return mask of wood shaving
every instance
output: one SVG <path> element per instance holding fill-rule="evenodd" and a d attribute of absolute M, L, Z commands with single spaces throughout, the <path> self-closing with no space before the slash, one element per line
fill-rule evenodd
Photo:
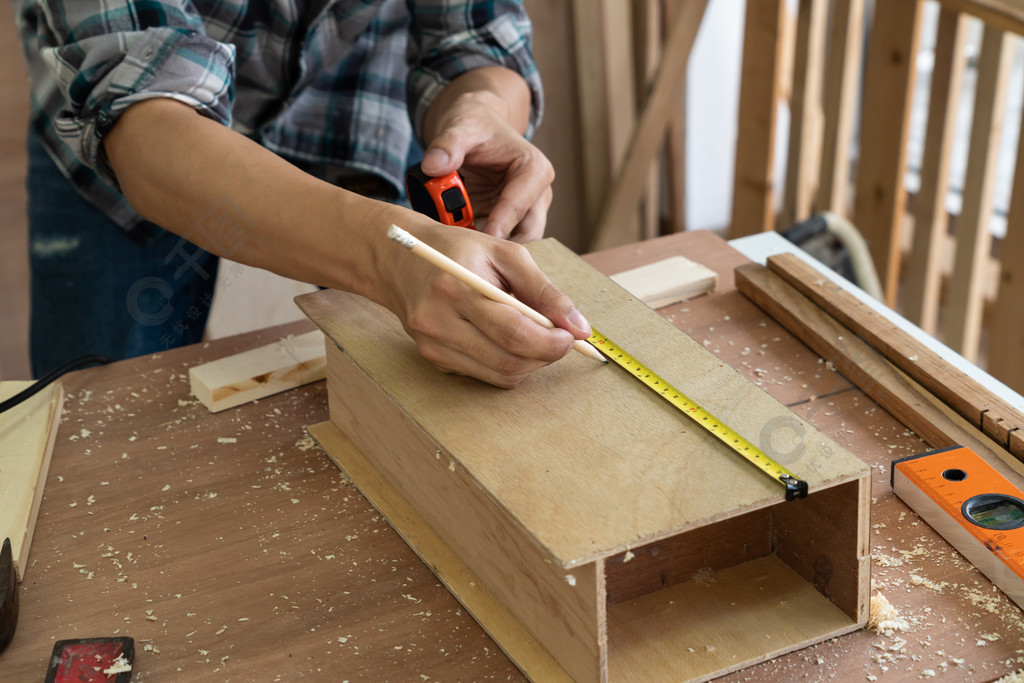
<path fill-rule="evenodd" d="M 104 669 L 102 673 L 106 675 L 112 675 L 132 671 L 132 666 L 125 658 L 123 652 L 112 662 L 111 666 L 106 669 Z"/>
<path fill-rule="evenodd" d="M 995 683 L 1024 683 L 1024 670 L 1019 670 L 1002 677 L 993 682 Z"/>
<path fill-rule="evenodd" d="M 904 632 L 909 630 L 909 624 L 892 605 L 885 596 L 877 592 L 870 600 L 869 620 L 867 626 L 870 631 L 891 637 L 895 632 Z"/>

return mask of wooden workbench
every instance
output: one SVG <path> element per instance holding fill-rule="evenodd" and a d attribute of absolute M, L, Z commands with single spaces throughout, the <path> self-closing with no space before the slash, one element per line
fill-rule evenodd
<path fill-rule="evenodd" d="M 367 680 L 522 680 L 520 673 L 365 500 L 305 435 L 304 426 L 328 419 L 323 382 L 213 415 L 189 395 L 187 373 L 191 366 L 311 329 L 311 323 L 299 323 L 82 371 L 65 379 L 67 397 L 21 596 L 21 617 L 15 640 L 0 657 L 0 679 L 41 680 L 55 639 L 124 635 L 137 639 L 136 680 Z M 907 632 L 887 637 L 863 630 L 726 677 L 726 681 L 943 679 L 987 682 L 1021 667 L 1024 614 L 909 510 L 889 489 L 889 461 L 928 448 L 735 290 L 731 268 L 747 260 L 710 233 L 685 233 L 592 255 L 587 259 L 603 272 L 615 272 L 674 254 L 683 254 L 718 271 L 720 284 L 714 294 L 663 309 L 663 315 L 873 467 L 873 583 L 911 624 Z"/>

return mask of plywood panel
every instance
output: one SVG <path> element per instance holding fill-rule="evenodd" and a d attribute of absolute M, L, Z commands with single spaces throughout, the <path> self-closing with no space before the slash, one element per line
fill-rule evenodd
<path fill-rule="evenodd" d="M 328 421 L 309 426 L 308 430 L 333 461 L 358 483 L 360 490 L 383 515 L 454 595 L 474 616 L 504 650 L 533 680 L 554 681 L 567 681 L 571 680 L 550 654 L 534 640 L 527 629 L 478 581 L 477 577 L 460 557 L 334 424 Z"/>
<path fill-rule="evenodd" d="M 830 631 L 837 635 L 861 628 L 776 556 L 770 555 L 725 570 L 706 573 L 670 589 L 612 606 L 609 611 L 610 680 L 678 681 L 683 680 L 708 680 L 724 673 L 798 649 L 818 639 L 817 634 Z M 632 673 L 649 671 L 651 662 L 657 662 L 663 670 L 642 678 Z"/>

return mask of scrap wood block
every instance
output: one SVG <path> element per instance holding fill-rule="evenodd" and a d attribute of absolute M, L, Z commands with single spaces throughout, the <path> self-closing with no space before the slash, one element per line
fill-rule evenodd
<path fill-rule="evenodd" d="M 652 263 L 611 275 L 612 280 L 652 308 L 659 308 L 683 301 L 713 291 L 717 282 L 717 274 L 713 270 L 682 256 L 676 255 Z"/>
<path fill-rule="evenodd" d="M 305 334 L 286 338 L 274 343 L 190 368 L 189 374 L 191 391 L 211 412 L 217 412 L 325 378 L 326 359 L 323 334 L 316 329 Z"/>
<path fill-rule="evenodd" d="M 55 382 L 22 403 L 0 414 L 0 543 L 6 538 L 10 538 L 14 563 L 20 580 L 24 575 L 31 543 L 63 405 L 63 389 L 60 382 Z M 34 383 L 30 381 L 2 381 L 0 385 L 0 400 L 7 400 Z"/>
<path fill-rule="evenodd" d="M 556 663 L 560 676 L 579 681 L 704 680 L 858 628 L 867 620 L 869 470 L 865 465 L 554 240 L 529 245 L 536 262 L 602 332 L 809 483 L 809 497 L 786 503 L 781 487 L 615 365 L 604 365 L 575 354 L 540 370 L 514 391 L 500 390 L 469 378 L 445 375 L 423 360 L 393 314 L 357 296 L 328 290 L 298 297 L 298 304 L 328 335 L 328 387 L 330 419 L 355 448 L 328 450 L 372 501 L 379 481 L 403 501 L 409 514 L 387 517 L 458 598 L 477 586 L 547 655 L 524 657 L 492 610 L 466 599 L 463 603 L 529 677 L 546 681 L 552 673 L 534 662 Z M 437 554 L 458 558 L 467 571 L 441 572 Z M 429 528 L 438 543 L 420 543 L 407 529 L 412 518 L 414 527 Z"/>

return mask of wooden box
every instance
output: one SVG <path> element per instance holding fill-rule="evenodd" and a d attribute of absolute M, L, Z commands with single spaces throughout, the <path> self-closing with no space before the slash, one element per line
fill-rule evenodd
<path fill-rule="evenodd" d="M 357 296 L 327 290 L 299 297 L 299 305 L 327 334 L 330 423 L 313 426 L 311 432 L 525 673 L 535 680 L 643 681 L 707 679 L 861 627 L 867 619 L 869 470 L 865 465 L 555 241 L 547 240 L 529 246 L 537 262 L 603 333 L 810 483 L 808 498 L 785 503 L 781 486 L 714 439 L 620 368 L 574 354 L 535 373 L 516 390 L 500 390 L 468 378 L 445 375 L 423 360 L 392 314 Z"/>

